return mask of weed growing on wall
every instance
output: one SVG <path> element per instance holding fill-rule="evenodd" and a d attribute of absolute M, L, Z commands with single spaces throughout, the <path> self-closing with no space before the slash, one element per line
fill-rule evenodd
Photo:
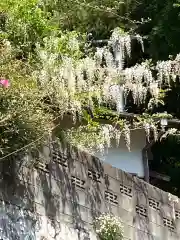
<path fill-rule="evenodd" d="M 119 217 L 114 216 L 110 214 L 103 214 L 96 218 L 94 222 L 95 230 L 100 240 L 123 240 L 123 229 L 122 224 Z"/>

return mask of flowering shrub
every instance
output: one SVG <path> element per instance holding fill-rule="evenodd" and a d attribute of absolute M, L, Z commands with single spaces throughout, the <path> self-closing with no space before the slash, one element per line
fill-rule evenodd
<path fill-rule="evenodd" d="M 8 88 L 10 85 L 9 80 L 5 79 L 1 79 L 0 81 L 0 85 L 1 85 L 6 88 Z"/>
<path fill-rule="evenodd" d="M 13 50 L 15 49 L 6 41 L 0 44 L 0 50 L 1 56 L 0 63 L 1 67 L 0 74 L 0 131 L 1 135 L 0 148 L 0 157 L 4 156 L 22 148 L 28 144 L 35 141 L 39 138 L 41 138 L 41 143 L 44 142 L 43 135 L 49 131 L 52 127 L 51 123 L 53 116 L 51 115 L 46 106 L 46 111 L 44 111 L 44 106 L 42 100 L 44 96 L 44 91 L 38 88 L 36 79 L 33 76 L 30 70 L 31 69 L 29 63 L 21 61 L 16 59 Z M 40 140 L 38 143 L 33 144 L 33 148 L 39 145 Z"/>
<path fill-rule="evenodd" d="M 75 31 L 63 31 L 59 24 L 62 20 L 63 4 L 58 7 L 54 1 L 28 0 L 4 0 L 0 0 L 0 6 L 0 67 L 0 131 L 1 135 L 0 148 L 0 154 L 5 155 L 23 147 L 41 138 L 43 134 L 52 130 L 67 113 L 72 116 L 73 121 L 68 130 L 63 132 L 60 126 L 58 135 L 62 135 L 71 143 L 87 150 L 98 149 L 102 152 L 111 145 L 111 138 L 115 138 L 118 147 L 121 135 L 124 137 L 128 149 L 130 149 L 130 129 L 132 122 L 128 120 L 122 120 L 119 114 L 123 111 L 124 97 L 127 101 L 128 94 L 131 93 L 135 104 L 143 104 L 147 99 L 147 95 L 151 94 L 150 107 L 162 102 L 162 94 L 160 89 L 162 84 L 167 85 L 179 75 L 180 54 L 173 60 L 158 62 L 157 66 L 152 67 L 150 63 L 146 62 L 124 69 L 124 63 L 133 56 L 131 35 L 117 28 L 113 31 L 107 46 L 99 47 L 95 51 L 93 47 L 87 49 L 88 44 L 86 34 L 82 34 Z M 157 127 L 151 117 L 138 119 L 137 123 L 132 123 L 135 128 L 138 124 L 146 129 L 147 137 L 153 131 L 156 139 L 157 133 Z M 103 123 L 94 114 L 96 108 L 100 109 L 104 107 L 107 114 L 109 109 L 115 111 L 116 115 L 113 121 Z M 142 36 L 136 35 L 132 38 L 141 45 L 141 51 L 144 50 Z M 91 117 L 87 109 L 92 109 Z M 154 75 L 152 69 L 158 74 Z M 66 10 L 63 16 L 66 18 Z M 77 120 L 81 123 L 77 126 Z"/>
<path fill-rule="evenodd" d="M 110 214 L 103 214 L 101 215 L 95 219 L 94 226 L 95 224 L 95 230 L 100 239 L 101 240 L 122 240 L 123 238 L 123 229 L 122 224 L 119 217 L 114 216 Z"/>

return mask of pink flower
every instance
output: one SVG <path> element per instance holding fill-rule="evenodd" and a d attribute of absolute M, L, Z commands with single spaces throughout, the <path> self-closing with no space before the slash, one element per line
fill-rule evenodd
<path fill-rule="evenodd" d="M 7 88 L 11 85 L 10 84 L 9 80 L 5 79 L 1 79 L 0 82 L 0 83 L 3 87 Z"/>

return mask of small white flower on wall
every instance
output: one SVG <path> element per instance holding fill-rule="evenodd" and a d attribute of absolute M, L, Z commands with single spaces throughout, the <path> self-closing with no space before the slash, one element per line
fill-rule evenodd
<path fill-rule="evenodd" d="M 97 234 L 100 239 L 101 240 L 123 240 L 123 228 L 122 223 L 120 218 L 111 214 L 103 214 L 101 215 L 95 219 L 94 224 L 95 230 Z"/>

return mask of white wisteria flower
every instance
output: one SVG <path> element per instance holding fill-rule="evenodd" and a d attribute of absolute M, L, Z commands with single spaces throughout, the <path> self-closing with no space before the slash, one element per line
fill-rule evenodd
<path fill-rule="evenodd" d="M 82 115 L 84 106 L 91 106 L 91 109 L 95 109 L 98 106 L 106 104 L 109 108 L 116 107 L 117 114 L 124 111 L 124 105 L 130 92 L 131 93 L 135 104 L 143 104 L 147 99 L 147 95 L 151 94 L 151 98 L 148 105 L 148 108 L 158 104 L 161 97 L 161 93 L 160 88 L 163 83 L 168 84 L 173 80 L 180 76 L 180 54 L 173 60 L 158 62 L 157 65 L 152 67 L 149 61 L 124 69 L 124 61 L 132 56 L 131 45 L 132 37 L 116 28 L 109 41 L 108 46 L 96 49 L 96 53 L 87 57 L 75 59 L 71 56 L 62 55 L 57 54 L 58 44 L 57 38 L 46 39 L 43 47 L 37 44 L 37 52 L 42 66 L 37 70 L 36 75 L 45 95 L 49 96 L 53 104 L 58 106 L 60 117 L 63 117 L 67 111 L 73 115 L 73 119 L 76 120 L 77 112 L 79 117 Z M 66 134 L 68 138 L 73 138 L 72 142 L 85 150 L 97 148 L 103 152 L 103 147 L 110 147 L 110 140 L 114 132 L 115 137 L 117 141 L 117 145 L 119 145 L 120 134 L 124 135 L 127 147 L 130 149 L 130 132 L 128 124 L 124 124 L 120 131 L 112 129 L 108 126 L 99 126 L 91 132 L 88 129 L 88 135 L 85 126 L 70 130 Z M 154 124 L 144 123 L 140 125 L 145 128 L 148 138 L 151 130 L 153 131 L 155 139 L 157 138 L 157 128 Z M 73 49 L 78 49 L 78 42 L 76 38 L 72 37 L 69 42 Z M 143 40 L 141 36 L 137 35 L 133 37 L 141 44 L 143 51 Z"/>

